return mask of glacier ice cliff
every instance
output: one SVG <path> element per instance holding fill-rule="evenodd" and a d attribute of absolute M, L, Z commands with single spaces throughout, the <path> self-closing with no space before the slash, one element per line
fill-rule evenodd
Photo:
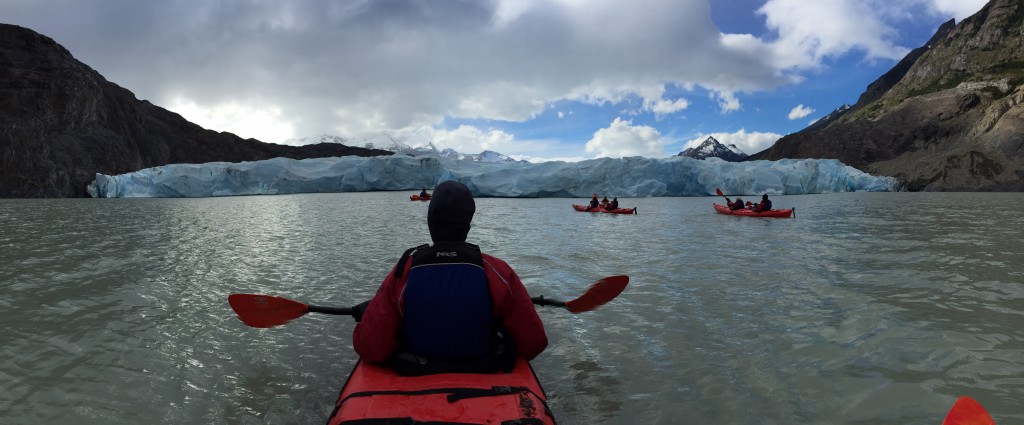
<path fill-rule="evenodd" d="M 712 196 L 719 187 L 727 194 L 752 195 L 765 193 L 778 195 L 864 191 L 894 191 L 900 189 L 900 182 L 893 177 L 873 176 L 834 160 L 811 159 L 768 161 L 728 162 L 715 158 L 700 160 L 685 157 L 653 158 L 638 157 L 593 159 L 576 162 L 482 162 L 431 156 L 412 156 L 397 154 L 391 156 L 318 158 L 298 160 L 284 158 L 238 163 L 172 164 L 114 176 L 98 174 L 87 190 L 92 197 L 203 197 L 306 193 L 415 190 L 430 189 L 446 179 L 464 182 L 478 197 L 589 197 L 595 193 L 619 197 L 675 196 Z"/>

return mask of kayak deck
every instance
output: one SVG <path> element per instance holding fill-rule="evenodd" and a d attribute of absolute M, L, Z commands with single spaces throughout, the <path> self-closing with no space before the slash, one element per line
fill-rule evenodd
<path fill-rule="evenodd" d="M 763 217 L 786 218 L 790 217 L 793 213 L 794 209 L 775 209 L 759 212 L 747 209 L 743 209 L 731 210 L 726 206 L 714 203 L 713 206 L 717 213 L 729 215 L 733 215 L 757 217 Z"/>
<path fill-rule="evenodd" d="M 519 358 L 513 372 L 492 374 L 448 373 L 420 376 L 400 376 L 389 368 L 362 361 L 358 362 L 342 390 L 328 424 L 337 425 L 352 423 L 391 423 L 386 420 L 403 421 L 394 423 L 452 423 L 485 424 L 519 423 L 554 424 L 554 419 L 546 403 L 546 396 L 529 363 Z"/>

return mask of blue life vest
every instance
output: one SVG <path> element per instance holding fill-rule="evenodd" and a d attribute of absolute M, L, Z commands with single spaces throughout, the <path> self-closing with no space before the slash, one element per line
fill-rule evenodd
<path fill-rule="evenodd" d="M 492 338 L 495 334 L 493 310 L 482 255 L 476 245 L 460 242 L 443 242 L 414 251 L 412 258 L 412 264 L 403 294 L 403 320 L 406 349 L 416 355 L 456 359 L 486 356 L 491 350 Z"/>

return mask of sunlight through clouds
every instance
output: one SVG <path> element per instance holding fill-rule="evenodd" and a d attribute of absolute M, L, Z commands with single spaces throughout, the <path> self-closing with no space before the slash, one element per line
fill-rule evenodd
<path fill-rule="evenodd" d="M 206 107 L 185 99 L 176 99 L 168 109 L 179 114 L 187 120 L 204 128 L 233 133 L 243 138 L 253 138 L 264 141 L 283 141 L 295 136 L 292 125 L 282 119 L 282 113 L 280 109 L 274 106 L 261 108 L 233 101 L 211 107 Z"/>

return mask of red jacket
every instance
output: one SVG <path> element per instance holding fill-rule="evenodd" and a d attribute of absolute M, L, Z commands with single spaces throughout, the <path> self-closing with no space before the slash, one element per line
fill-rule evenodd
<path fill-rule="evenodd" d="M 530 361 L 546 348 L 548 341 L 542 322 L 535 309 L 524 285 L 509 265 L 500 259 L 486 254 L 482 255 L 495 317 L 501 318 L 521 357 Z M 396 352 L 402 327 L 403 307 L 401 297 L 413 261 L 406 261 L 402 279 L 396 279 L 394 267 L 384 280 L 353 332 L 353 345 L 356 352 L 365 360 L 380 363 L 385 361 Z"/>

